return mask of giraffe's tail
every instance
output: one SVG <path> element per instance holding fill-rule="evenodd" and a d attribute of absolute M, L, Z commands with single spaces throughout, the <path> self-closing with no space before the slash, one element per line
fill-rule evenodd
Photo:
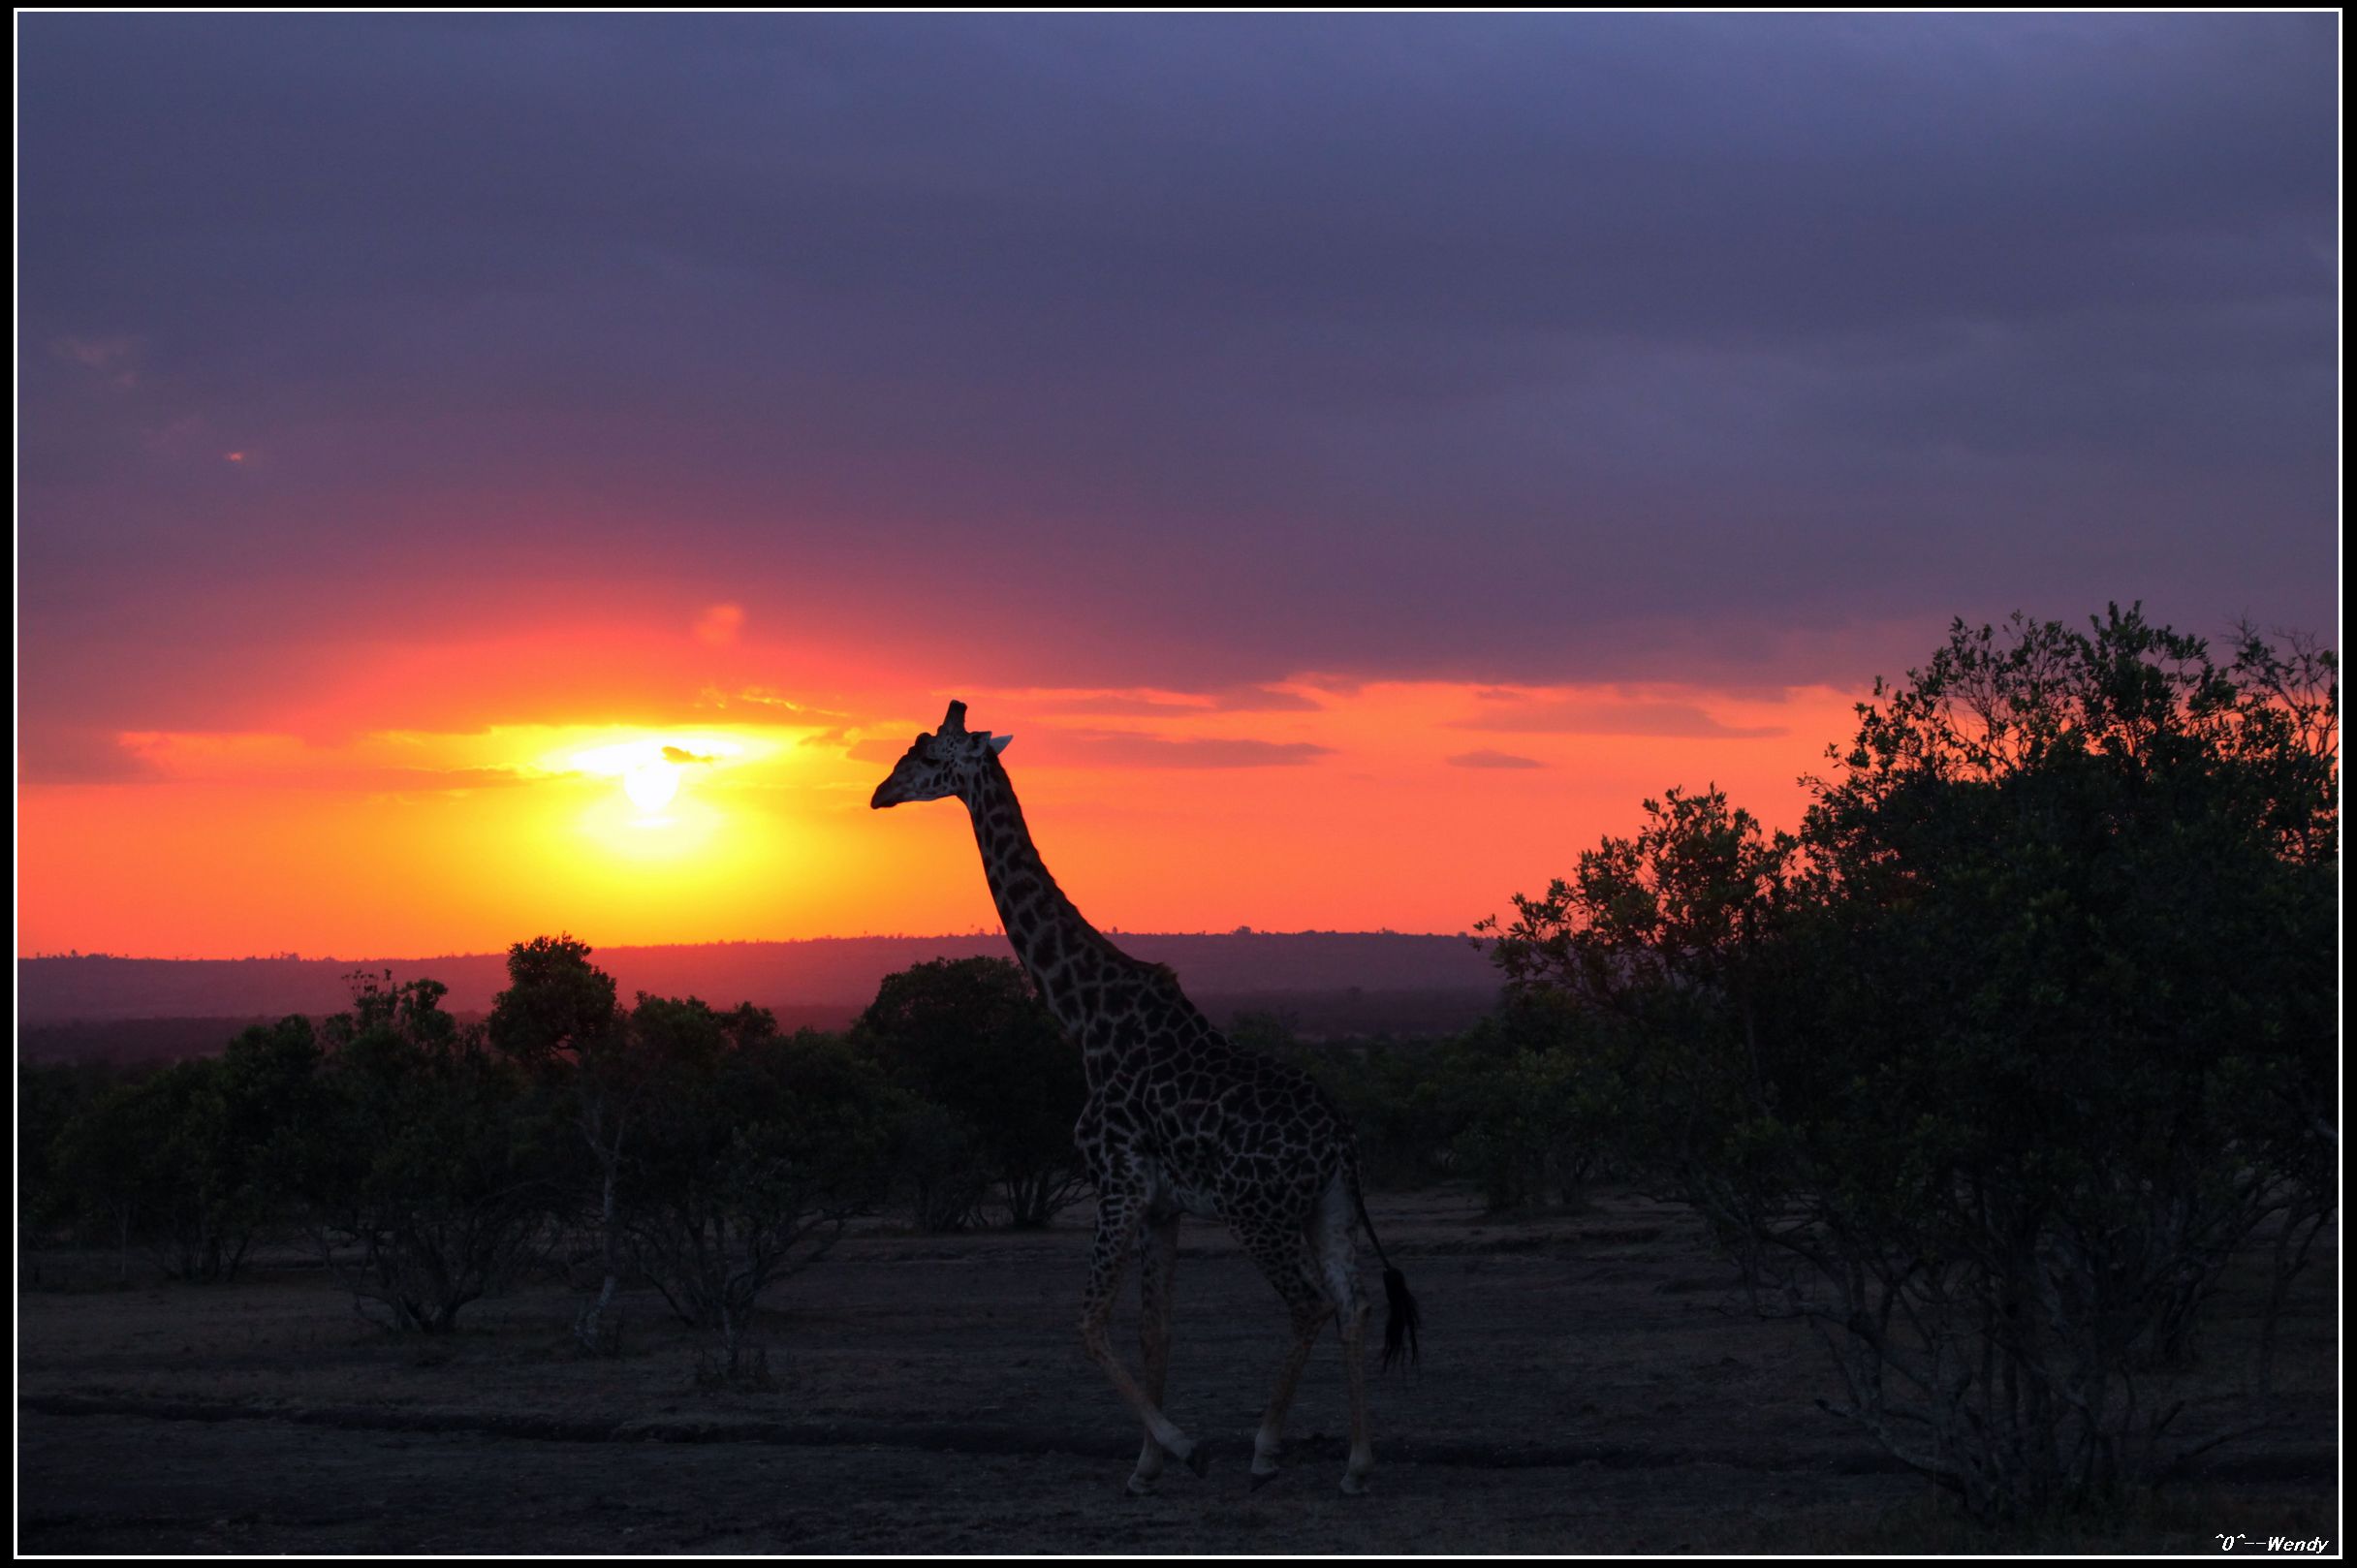
<path fill-rule="evenodd" d="M 1350 1175 L 1352 1193 L 1362 1222 L 1381 1263 L 1387 1306 L 1384 1333 L 1382 1367 L 1388 1371 L 1404 1352 L 1411 1366 L 1420 1363 L 1419 1332 L 1421 1327 L 1421 1309 L 1407 1287 L 1403 1273 L 1390 1264 L 1368 1215 L 1356 1169 Z"/>

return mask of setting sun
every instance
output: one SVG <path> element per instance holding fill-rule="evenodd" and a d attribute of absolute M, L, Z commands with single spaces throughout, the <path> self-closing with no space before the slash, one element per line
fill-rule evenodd
<path fill-rule="evenodd" d="M 623 776 L 624 789 L 632 802 L 643 811 L 650 814 L 659 811 L 673 800 L 678 788 L 679 768 L 667 760 L 658 758 L 628 769 Z"/>
<path fill-rule="evenodd" d="M 614 777 L 637 813 L 631 825 L 640 829 L 676 826 L 675 818 L 662 814 L 679 796 L 683 774 L 691 768 L 715 770 L 774 753 L 775 745 L 757 745 L 750 754 L 744 743 L 709 735 L 659 735 L 611 741 L 591 747 L 556 753 L 548 760 L 562 769 L 592 777 Z"/>

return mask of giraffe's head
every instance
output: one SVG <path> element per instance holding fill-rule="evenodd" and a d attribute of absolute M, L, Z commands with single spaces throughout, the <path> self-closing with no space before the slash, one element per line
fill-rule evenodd
<path fill-rule="evenodd" d="M 963 795 L 988 762 L 1009 744 L 1013 736 L 994 737 L 989 732 L 969 733 L 964 726 L 965 704 L 952 701 L 939 731 L 919 736 L 871 797 L 871 807 L 879 809 L 902 803 Z"/>

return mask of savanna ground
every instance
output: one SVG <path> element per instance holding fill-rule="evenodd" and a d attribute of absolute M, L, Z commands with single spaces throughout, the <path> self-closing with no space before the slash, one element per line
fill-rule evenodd
<path fill-rule="evenodd" d="M 112 1257 L 50 1254 L 24 1258 L 19 1305 L 18 1548 L 25 1552 L 1404 1552 L 2218 1551 L 2219 1533 L 2338 1540 L 2338 1253 L 2324 1250 L 2299 1283 L 2279 1353 L 2278 1420 L 2121 1516 L 1993 1533 L 1953 1516 L 1933 1490 L 1814 1401 L 1832 1389 L 1824 1355 L 1800 1324 L 1759 1315 L 1683 1210 L 1618 1191 L 1576 1212 L 1501 1221 L 1459 1192 L 1377 1196 L 1374 1219 L 1427 1310 L 1422 1372 L 1369 1376 L 1379 1465 L 1368 1496 L 1339 1495 L 1346 1416 L 1339 1360 L 1329 1337 L 1299 1393 L 1284 1475 L 1258 1493 L 1247 1490 L 1250 1436 L 1283 1344 L 1275 1297 L 1217 1227 L 1190 1221 L 1182 1240 L 1169 1409 L 1214 1449 L 1207 1480 L 1173 1465 L 1155 1497 L 1124 1493 L 1139 1436 L 1108 1385 L 1080 1358 L 1075 1324 L 1090 1217 L 1083 1207 L 1046 1233 L 920 1237 L 874 1229 L 771 1292 L 760 1330 L 772 1388 L 699 1390 L 694 1346 L 651 1296 L 630 1299 L 619 1359 L 586 1358 L 568 1336 L 574 1299 L 555 1278 L 471 1305 L 452 1337 L 398 1340 L 365 1324 L 321 1271 L 271 1258 L 229 1287 L 111 1286 Z M 2216 1427 L 2249 1343 L 2257 1294 L 2236 1280 L 2211 1314 L 2183 1426 Z"/>

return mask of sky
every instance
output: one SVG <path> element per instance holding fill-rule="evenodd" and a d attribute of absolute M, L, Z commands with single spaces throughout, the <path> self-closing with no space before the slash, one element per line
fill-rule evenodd
<path fill-rule="evenodd" d="M 1870 681 L 1926 660 L 1953 618 L 2084 617 L 2115 600 L 2211 637 L 2241 619 L 2332 635 L 2338 623 L 2338 19 L 2336 16 L 18 16 L 17 952 L 428 954 L 491 949 L 555 927 L 607 944 L 988 928 L 995 920 L 955 805 L 867 811 L 872 785 L 953 696 L 996 732 L 1050 865 L 1100 925 L 1136 929 L 1464 928 L 1637 822 L 1645 796 L 1713 783 L 1784 825 Z"/>

